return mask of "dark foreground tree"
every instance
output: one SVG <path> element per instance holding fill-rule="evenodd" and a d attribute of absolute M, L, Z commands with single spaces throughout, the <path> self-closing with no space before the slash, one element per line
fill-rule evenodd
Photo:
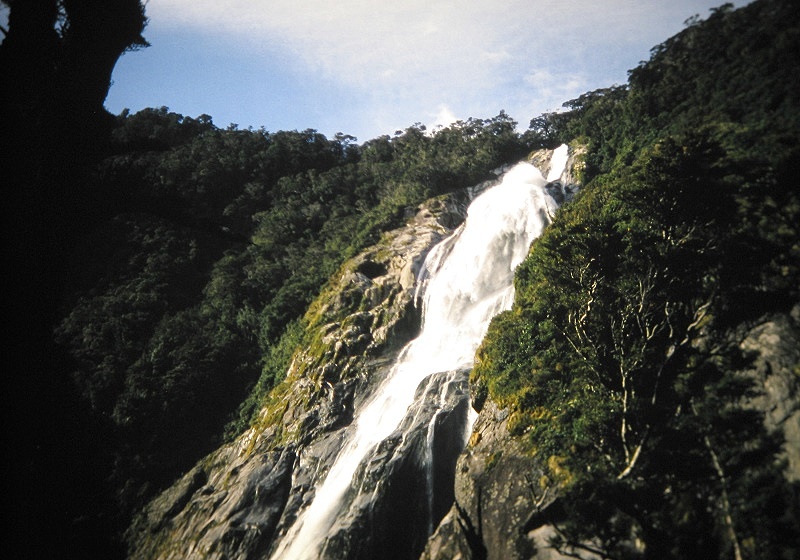
<path fill-rule="evenodd" d="M 11 332 L 5 343 L 8 355 L 3 384 L 4 484 L 10 522 L 6 530 L 12 546 L 29 558 L 58 558 L 68 551 L 72 557 L 113 557 L 108 538 L 112 533 L 110 520 L 98 518 L 104 466 L 98 456 L 96 442 L 104 437 L 103 430 L 78 403 L 66 375 L 65 359 L 52 342 L 51 332 L 62 287 L 64 256 L 75 237 L 93 221 L 102 207 L 101 200 L 87 190 L 86 174 L 104 155 L 114 119 L 103 107 L 117 59 L 127 50 L 147 45 L 142 35 L 146 20 L 140 0 L 1 0 L 0 6 L 8 15 L 0 46 L 0 149 L 3 220 L 4 317 Z"/>
<path fill-rule="evenodd" d="M 145 25 L 144 7 L 139 0 L 2 0 L 9 10 L 8 27 L 0 49 L 0 99 L 5 123 L 13 124 L 3 132 L 10 142 L 5 153 L 17 168 L 21 162 L 28 166 L 26 176 L 30 180 L 53 181 L 78 164 L 91 163 L 100 155 L 113 121 L 103 106 L 111 81 L 111 74 L 118 59 L 125 51 L 148 45 L 141 35 Z"/>
<path fill-rule="evenodd" d="M 138 0 L 0 0 L 8 12 L 8 23 L 0 49 L 0 120 L 3 124 L 0 148 L 3 157 L 5 242 L 17 272 L 28 281 L 44 271 L 72 232 L 81 225 L 81 217 L 88 215 L 93 200 L 84 189 L 86 171 L 107 152 L 114 119 L 103 107 L 114 66 L 124 51 L 147 45 L 142 35 L 146 20 L 142 3 Z"/>

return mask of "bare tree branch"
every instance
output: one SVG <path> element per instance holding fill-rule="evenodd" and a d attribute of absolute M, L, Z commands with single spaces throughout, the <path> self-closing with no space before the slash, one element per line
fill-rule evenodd
<path fill-rule="evenodd" d="M 728 535 L 734 550 L 734 560 L 741 560 L 743 558 L 732 515 L 732 509 L 729 498 L 728 491 L 728 481 L 721 463 L 712 445 L 708 435 L 704 435 L 703 440 L 712 462 L 715 471 L 720 482 L 721 490 L 721 503 L 723 511 L 723 517 L 726 527 Z M 699 416 L 695 405 L 692 401 L 691 405 L 693 414 Z"/>
<path fill-rule="evenodd" d="M 621 480 L 629 475 L 635 466 L 639 458 L 650 433 L 650 426 L 648 426 L 641 438 L 636 448 L 630 457 L 625 468 L 617 476 L 617 480 Z"/>

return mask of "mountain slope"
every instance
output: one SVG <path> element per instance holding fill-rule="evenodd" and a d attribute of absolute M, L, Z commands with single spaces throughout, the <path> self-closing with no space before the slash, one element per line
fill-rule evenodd
<path fill-rule="evenodd" d="M 491 170 L 524 157 L 531 149 L 567 144 L 587 147 L 573 173 L 583 192 L 561 212 L 518 270 L 516 307 L 496 319 L 480 351 L 471 381 L 472 402 L 481 413 L 448 495 L 456 501 L 424 551 L 424 557 L 518 558 L 562 553 L 592 557 L 791 557 L 798 553 L 798 342 L 800 110 L 798 15 L 789 1 L 761 0 L 735 11 L 725 6 L 653 49 L 651 59 L 631 71 L 628 85 L 590 92 L 565 104 L 567 111 L 539 116 L 521 136 L 507 116 L 461 122 L 432 134 L 419 127 L 357 145 L 352 137 L 215 128 L 209 117 L 187 118 L 161 108 L 118 117 L 113 156 L 100 166 L 87 190 L 96 201 L 97 226 L 70 255 L 69 288 L 56 336 L 70 357 L 69 372 L 92 417 L 91 425 L 108 437 L 96 469 L 119 510 L 89 511 L 80 518 L 126 528 L 131 557 L 260 557 L 307 492 L 289 494 L 293 465 L 307 491 L 335 448 L 334 429 L 352 421 L 352 405 L 367 386 L 365 366 L 410 338 L 419 319 L 411 306 L 414 266 L 434 240 L 461 222 L 468 186 L 492 178 Z M 382 537 L 402 524 L 402 516 L 389 505 Z M 418 244 L 392 246 L 402 236 L 418 237 Z"/>
<path fill-rule="evenodd" d="M 472 557 L 509 558 L 554 552 L 582 557 L 662 558 L 791 557 L 798 553 L 798 363 L 798 274 L 800 207 L 797 185 L 800 101 L 797 58 L 785 54 L 800 52 L 797 15 L 788 2 L 761 1 L 734 12 L 725 6 L 653 50 L 653 59 L 632 71 L 628 87 L 594 92 L 568 104 L 573 110 L 534 123 L 555 137 L 585 135 L 590 144 L 585 187 L 537 242 L 518 271 L 515 309 L 496 318 L 479 353 L 472 380 L 474 401 L 484 411 L 458 471 L 456 508 L 431 544 L 428 557 L 444 557 L 470 543 Z"/>

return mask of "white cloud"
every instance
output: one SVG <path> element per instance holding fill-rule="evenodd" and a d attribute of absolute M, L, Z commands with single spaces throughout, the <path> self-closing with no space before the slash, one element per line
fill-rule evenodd
<path fill-rule="evenodd" d="M 601 34 L 604 21 L 616 14 L 640 11 L 641 0 L 621 0 L 588 2 L 453 0 L 408 0 L 392 3 L 362 0 L 341 0 L 337 2 L 318 0 L 152 0 L 147 6 L 152 18 L 182 26 L 196 26 L 206 33 L 226 34 L 255 48 L 265 46 L 272 52 L 291 53 L 314 70 L 360 87 L 377 85 L 396 86 L 435 78 L 439 87 L 453 88 L 485 85 L 511 66 L 509 62 L 522 57 L 553 58 L 560 50 L 576 48 L 576 34 L 586 38 Z M 633 26 L 620 39 L 637 31 Z"/>
<path fill-rule="evenodd" d="M 433 121 L 427 126 L 431 131 L 441 127 L 446 127 L 454 123 L 459 120 L 451 109 L 445 104 L 440 105 Z"/>
<path fill-rule="evenodd" d="M 679 30 L 683 20 L 694 13 L 705 14 L 718 0 L 541 0 L 404 0 L 397 2 L 371 0 L 149 0 L 147 14 L 160 25 L 195 30 L 200 34 L 221 35 L 257 56 L 279 58 L 290 66 L 368 97 L 372 103 L 363 109 L 364 118 L 376 123 L 428 121 L 432 107 L 444 106 L 452 114 L 487 117 L 503 109 L 522 122 L 587 90 L 624 80 L 624 72 L 646 56 L 650 47 Z M 617 60 L 622 54 L 630 58 L 621 69 Z M 663 29 L 671 21 L 674 28 Z"/>
<path fill-rule="evenodd" d="M 546 111 L 558 109 L 563 102 L 574 98 L 587 90 L 587 79 L 580 74 L 556 73 L 548 69 L 536 69 L 524 76 L 524 82 L 528 85 L 531 95 L 528 101 L 531 106 L 544 107 Z"/>

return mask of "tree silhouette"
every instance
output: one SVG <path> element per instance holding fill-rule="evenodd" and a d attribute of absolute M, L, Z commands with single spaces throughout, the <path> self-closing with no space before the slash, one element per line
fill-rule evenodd
<path fill-rule="evenodd" d="M 142 3 L 138 0 L 1 0 L 9 9 L 8 28 L 0 49 L 0 74 L 3 78 L 0 93 L 4 122 L 15 124 L 5 133 L 12 142 L 14 161 L 26 164 L 28 177 L 34 172 L 43 181 L 52 180 L 53 173 L 63 177 L 64 168 L 95 161 L 111 124 L 110 116 L 102 107 L 110 85 L 112 69 L 124 51 L 148 45 L 142 36 L 146 20 Z"/>
<path fill-rule="evenodd" d="M 64 266 L 74 239 L 102 212 L 103 200 L 88 190 L 88 173 L 107 152 L 114 119 L 103 107 L 117 59 L 127 50 L 147 45 L 142 35 L 146 20 L 141 0 L 0 0 L 0 8 L 7 10 L 8 22 L 0 31 L 0 165 L 3 231 L 3 262 L 7 285 L 2 306 L 11 332 L 6 340 L 9 368 L 3 382 L 3 447 L 16 450 L 4 459 L 4 492 L 16 514 L 8 536 L 30 558 L 55 558 L 70 550 L 75 557 L 113 557 L 114 520 L 102 517 L 102 479 L 107 469 L 102 463 L 96 439 L 106 437 L 102 427 L 79 404 L 68 376 L 65 356 L 53 342 L 52 329 L 63 287 Z"/>

